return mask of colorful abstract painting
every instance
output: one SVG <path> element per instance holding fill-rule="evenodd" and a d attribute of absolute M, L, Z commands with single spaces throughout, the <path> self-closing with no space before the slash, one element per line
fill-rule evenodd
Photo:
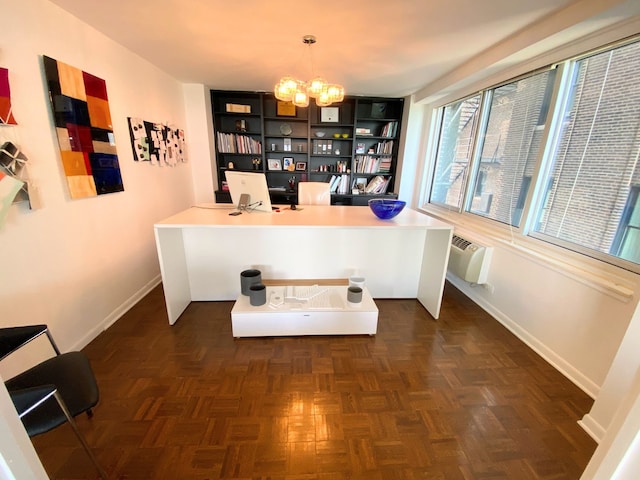
<path fill-rule="evenodd" d="M 105 81 L 91 74 L 43 55 L 44 67 L 52 108 L 63 166 L 71 197 L 75 199 L 123 191 L 124 189 L 116 149 Z"/>
<path fill-rule="evenodd" d="M 15 124 L 17 123 L 13 115 L 10 95 L 9 74 L 8 69 L 0 67 L 0 124 Z"/>

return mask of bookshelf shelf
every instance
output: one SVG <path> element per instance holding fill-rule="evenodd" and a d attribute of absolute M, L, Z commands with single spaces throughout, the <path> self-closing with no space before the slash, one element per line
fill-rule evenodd
<path fill-rule="evenodd" d="M 368 199 L 376 195 L 356 193 L 356 180 L 386 182 L 383 193 L 393 197 L 397 154 L 403 108 L 403 98 L 390 98 L 347 96 L 342 103 L 318 108 L 313 102 L 307 109 L 282 104 L 270 93 L 261 92 L 210 90 L 216 142 L 215 153 L 217 180 L 216 198 L 222 198 L 217 194 L 224 190 L 224 175 L 232 162 L 234 170 L 262 172 L 266 175 L 268 186 L 275 189 L 287 187 L 291 177 L 295 177 L 295 182 L 314 181 L 337 182 L 335 176 L 340 179 L 332 193 L 332 204 L 366 205 Z M 385 160 L 384 171 L 359 172 L 358 165 L 363 155 L 377 161 Z M 283 164 L 286 158 L 292 158 L 295 165 L 303 168 L 292 170 L 269 170 L 267 160 L 274 159 Z M 257 170 L 253 165 L 256 158 L 260 159 Z"/>

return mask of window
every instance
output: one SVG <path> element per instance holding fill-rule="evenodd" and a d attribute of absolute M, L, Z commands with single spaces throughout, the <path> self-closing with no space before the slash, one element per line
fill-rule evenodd
<path fill-rule="evenodd" d="M 623 259 L 640 264 L 640 186 L 634 186 L 632 190 L 623 214 L 621 224 L 618 229 L 616 238 L 611 253 Z"/>
<path fill-rule="evenodd" d="M 473 149 L 473 144 L 480 104 L 480 95 L 476 95 L 470 98 L 459 101 L 447 106 L 443 109 L 439 135 L 435 174 L 430 199 L 434 203 L 441 204 L 460 209 L 462 204 L 467 175 Z"/>
<path fill-rule="evenodd" d="M 441 120 L 437 135 L 433 175 L 429 198 L 430 203 L 454 208 L 463 214 L 471 214 L 516 228 L 514 232 L 540 239 L 640 272 L 640 81 L 640 42 L 636 40 L 564 62 L 557 68 L 531 74 L 439 108 Z M 548 118 L 557 118 L 552 132 Z"/>
<path fill-rule="evenodd" d="M 631 190 L 631 184 L 640 182 L 638 163 L 640 156 L 640 83 L 636 80 L 640 69 L 640 42 L 613 49 L 584 58 L 572 64 L 572 77 L 565 109 L 561 116 L 563 120 L 557 135 L 548 175 L 555 180 L 546 187 L 541 207 L 537 213 L 534 232 L 599 253 L 619 255 L 612 247 L 618 232 Z"/>
<path fill-rule="evenodd" d="M 539 159 L 539 153 L 555 77 L 555 70 L 550 70 L 527 77 L 491 90 L 487 94 L 491 99 L 486 121 L 486 128 L 479 141 L 482 145 L 479 158 L 475 164 L 476 170 L 475 193 L 471 200 L 470 212 L 490 218 L 497 221 L 519 227 L 522 213 L 522 204 L 519 208 L 518 200 L 527 196 L 529 184 L 527 177 L 531 177 Z M 480 182 L 485 184 L 479 189 Z"/>

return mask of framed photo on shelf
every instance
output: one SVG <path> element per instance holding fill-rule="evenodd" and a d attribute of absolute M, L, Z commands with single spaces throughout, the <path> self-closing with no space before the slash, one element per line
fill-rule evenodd
<path fill-rule="evenodd" d="M 321 122 L 334 123 L 339 123 L 339 107 L 321 107 Z"/>
<path fill-rule="evenodd" d="M 379 119 L 387 117 L 386 116 L 387 104 L 383 102 L 374 102 L 371 106 L 371 118 L 375 118 Z"/>
<path fill-rule="evenodd" d="M 294 158 L 292 157 L 284 157 L 283 160 L 283 170 L 293 171 L 295 167 L 294 166 Z"/>
<path fill-rule="evenodd" d="M 295 166 L 295 170 L 298 171 L 305 171 L 307 167 L 307 163 L 305 162 L 297 162 Z"/>
<path fill-rule="evenodd" d="M 288 102 L 277 100 L 277 110 L 276 112 L 277 116 L 283 116 L 296 117 L 296 106 L 292 102 Z"/>
<path fill-rule="evenodd" d="M 280 159 L 268 159 L 267 162 L 268 170 L 282 170 L 282 167 Z"/>

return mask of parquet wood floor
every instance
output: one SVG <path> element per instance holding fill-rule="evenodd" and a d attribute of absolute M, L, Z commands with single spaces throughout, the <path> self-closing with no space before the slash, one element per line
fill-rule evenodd
<path fill-rule="evenodd" d="M 379 328 L 376 336 L 233 339 L 229 320 L 232 302 L 193 302 L 175 326 L 168 326 L 161 286 L 155 289 L 122 318 L 85 348 L 98 378 L 102 396 L 92 418 L 78 417 L 79 425 L 103 467 L 113 479 L 269 479 L 273 480 L 578 479 L 597 445 L 576 423 L 590 408 L 592 400 L 451 285 L 447 284 L 441 316 L 436 322 L 416 300 L 378 300 Z M 52 479 L 96 478 L 95 472 L 67 425 L 32 440 Z"/>

